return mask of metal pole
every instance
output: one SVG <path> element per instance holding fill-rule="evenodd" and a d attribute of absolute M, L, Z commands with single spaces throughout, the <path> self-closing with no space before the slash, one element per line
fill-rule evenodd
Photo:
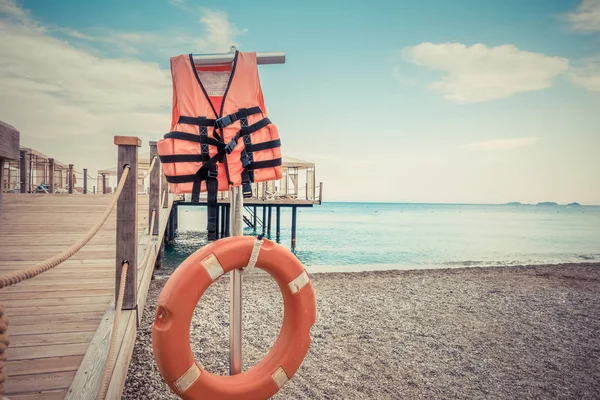
<path fill-rule="evenodd" d="M 230 52 L 228 53 L 204 54 L 194 54 L 193 56 L 194 64 L 199 65 L 228 64 L 234 60 L 234 53 Z M 256 55 L 258 65 L 273 64 L 284 64 L 286 56 L 285 52 L 257 52 Z"/>
<path fill-rule="evenodd" d="M 230 375 L 238 374 L 242 372 L 242 277 L 239 269 L 231 271 L 230 280 Z M 230 189 L 230 231 L 232 236 L 243 236 L 243 197 L 241 185 Z"/>

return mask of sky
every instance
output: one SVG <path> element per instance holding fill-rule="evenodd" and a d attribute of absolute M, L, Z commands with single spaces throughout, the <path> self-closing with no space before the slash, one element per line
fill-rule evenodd
<path fill-rule="evenodd" d="M 317 180 L 323 182 L 325 201 L 353 201 L 487 203 L 557 201 L 600 205 L 600 0 L 540 0 L 306 1 L 296 2 L 272 1 L 116 0 L 94 1 L 0 0 L 0 119 L 21 131 L 21 144 L 91 172 L 117 164 L 113 135 L 140 136 L 146 152 L 149 140 L 158 140 L 169 130 L 172 95 L 169 58 L 180 54 L 226 52 L 233 43 L 242 51 L 286 51 L 286 64 L 258 67 L 269 118 L 279 127 L 283 154 L 316 162 Z"/>

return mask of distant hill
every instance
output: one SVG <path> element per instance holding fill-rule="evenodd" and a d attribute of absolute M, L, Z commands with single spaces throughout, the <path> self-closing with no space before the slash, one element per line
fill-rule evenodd
<path fill-rule="evenodd" d="M 574 203 L 569 203 L 568 206 L 581 206 L 581 204 L 577 202 L 572 202 Z"/>
<path fill-rule="evenodd" d="M 523 205 L 523 203 L 519 202 L 510 202 L 506 203 L 506 205 Z"/>
<path fill-rule="evenodd" d="M 555 202 L 540 202 L 536 204 L 539 206 L 556 206 L 559 204 Z"/>

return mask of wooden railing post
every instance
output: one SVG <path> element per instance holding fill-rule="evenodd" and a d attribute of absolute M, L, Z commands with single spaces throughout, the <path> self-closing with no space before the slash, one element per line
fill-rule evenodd
<path fill-rule="evenodd" d="M 85 167 L 83 170 L 83 194 L 87 194 L 87 178 L 88 178 L 87 174 L 87 170 Z"/>
<path fill-rule="evenodd" d="M 68 193 L 71 194 L 73 193 L 74 179 L 73 180 L 74 177 L 73 164 L 69 164 L 68 167 Z"/>
<path fill-rule="evenodd" d="M 161 168 L 160 161 L 157 150 L 157 141 L 150 141 L 150 156 L 149 160 L 151 164 L 155 156 L 156 158 L 154 167 L 150 174 L 149 206 L 149 227 L 151 223 L 152 211 L 155 210 L 155 216 L 153 232 L 148 233 L 152 235 L 158 235 L 159 229 L 159 222 L 160 220 L 159 215 L 161 206 L 160 204 L 160 176 Z"/>
<path fill-rule="evenodd" d="M 106 176 L 103 172 L 103 174 L 101 174 L 102 180 L 102 194 L 106 194 Z"/>
<path fill-rule="evenodd" d="M 48 181 L 49 189 L 49 193 L 54 193 L 55 173 L 55 162 L 54 158 L 50 158 L 48 159 L 49 165 L 49 183 Z"/>
<path fill-rule="evenodd" d="M 138 241 L 137 218 L 137 188 L 138 166 L 138 149 L 141 145 L 141 140 L 137 137 L 115 136 L 113 141 L 118 147 L 117 179 L 119 182 L 127 164 L 130 168 L 129 172 L 117 204 L 116 251 L 116 273 L 115 300 L 119 295 L 119 285 L 121 277 L 122 266 L 125 261 L 129 263 L 123 300 L 123 310 L 130 310 L 137 307 L 137 253 Z"/>

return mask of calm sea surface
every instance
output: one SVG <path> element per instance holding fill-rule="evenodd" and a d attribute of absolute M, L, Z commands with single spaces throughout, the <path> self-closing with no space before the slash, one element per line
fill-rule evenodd
<path fill-rule="evenodd" d="M 470 266 L 489 266 L 569 262 L 600 261 L 600 206 L 475 205 L 353 203 L 325 203 L 319 207 L 298 209 L 297 247 L 294 252 L 310 271 L 388 269 L 439 268 Z M 173 269 L 190 254 L 206 243 L 206 212 L 204 207 L 179 207 L 179 230 L 175 245 L 166 249 L 167 271 Z M 281 244 L 289 248 L 291 240 L 291 213 L 289 209 L 282 209 Z M 275 234 L 275 214 L 273 209 L 272 238 Z M 253 230 L 246 228 L 245 235 L 253 235 Z"/>

